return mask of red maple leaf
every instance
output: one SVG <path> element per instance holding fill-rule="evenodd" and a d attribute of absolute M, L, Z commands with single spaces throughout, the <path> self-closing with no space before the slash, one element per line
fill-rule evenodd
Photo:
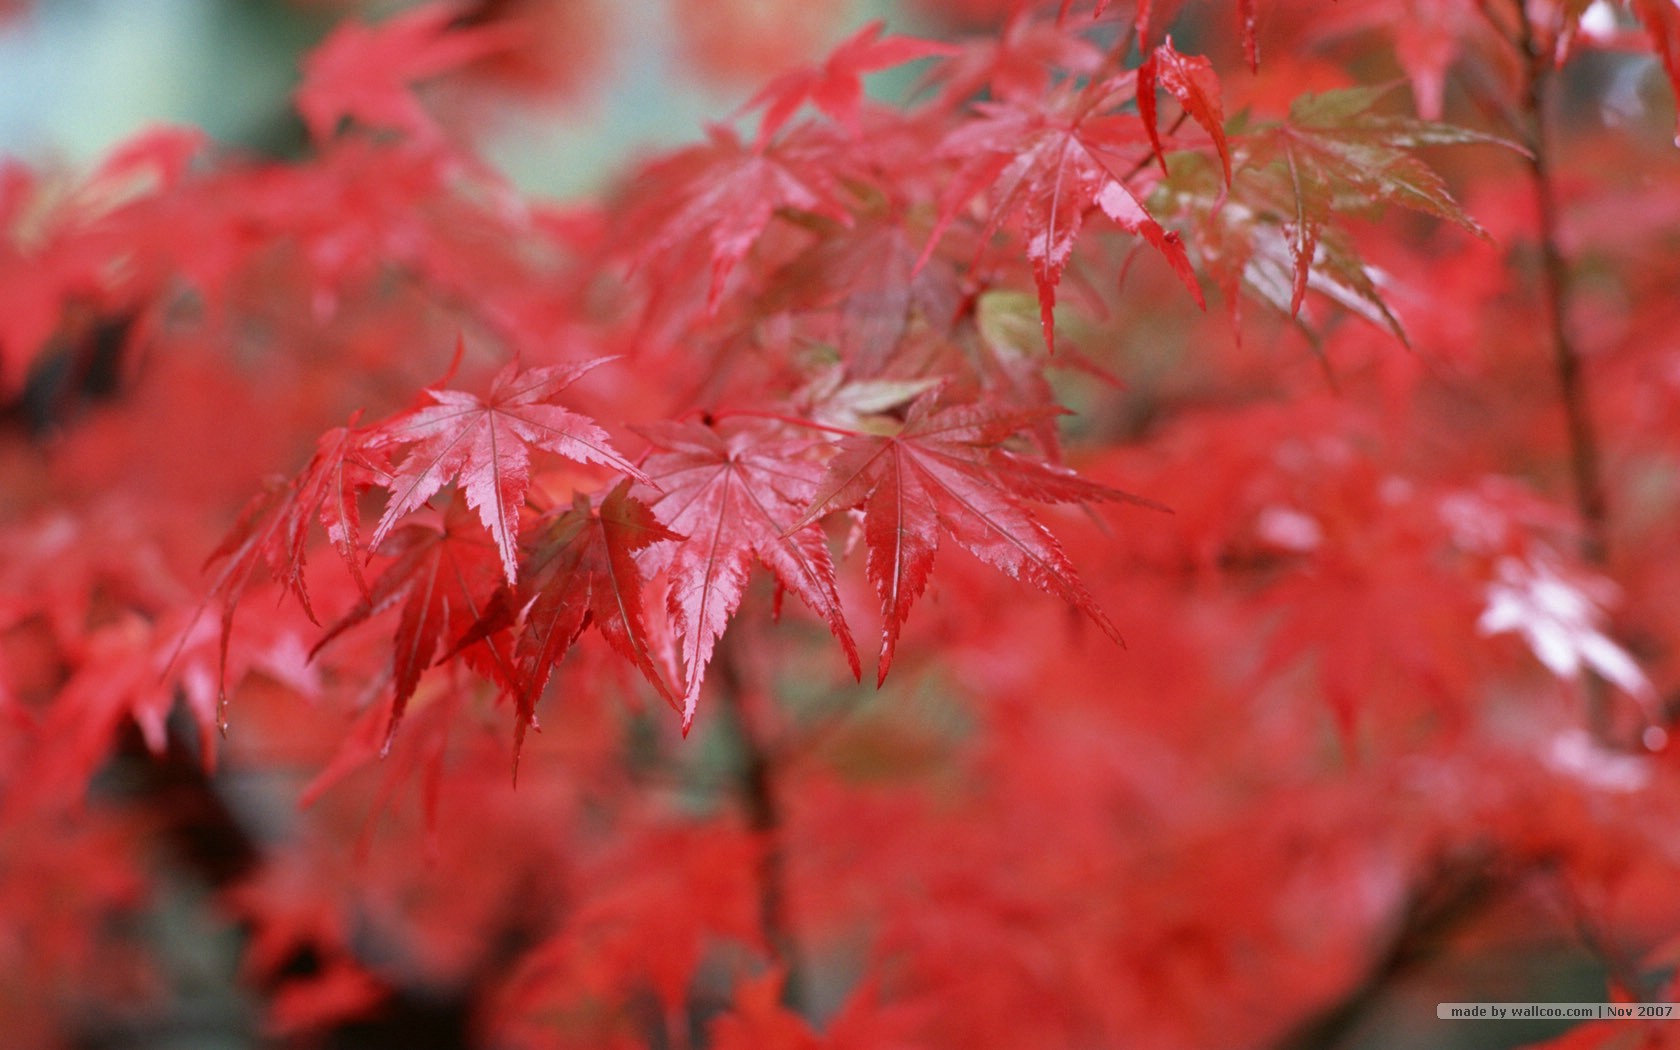
<path fill-rule="evenodd" d="M 642 601 L 645 576 L 637 560 L 639 553 L 658 542 L 684 538 L 659 522 L 644 503 L 630 495 L 628 479 L 614 488 L 595 508 L 584 494 L 575 494 L 572 506 L 540 526 L 525 560 L 517 600 L 504 586 L 479 624 L 459 643 L 464 647 L 507 626 L 518 625 L 508 683 L 512 687 L 517 710 L 515 763 L 527 728 L 535 722 L 535 706 L 554 669 L 587 627 L 593 624 L 616 652 L 632 662 L 664 698 L 676 705 L 674 695 L 653 661 Z"/>
<path fill-rule="evenodd" d="M 641 216 L 632 216 L 627 225 L 644 228 L 639 248 L 631 258 L 631 266 L 664 272 L 673 260 L 684 260 L 690 245 L 702 245 L 711 259 L 706 311 L 715 313 L 731 274 L 764 234 L 779 211 L 814 214 L 849 226 L 849 215 L 837 198 L 831 157 L 811 157 L 783 142 L 764 149 L 747 149 L 729 128 L 709 127 L 709 143 L 679 152 L 642 173 L 641 181 L 648 204 Z M 684 272 L 680 267 L 671 274 L 675 280 Z"/>
<path fill-rule="evenodd" d="M 917 268 L 922 239 L 905 228 L 902 217 L 884 206 L 859 213 L 847 235 L 816 241 L 776 273 L 765 300 L 768 307 L 802 313 L 809 322 L 822 313 L 832 322 L 832 338 L 853 377 L 876 376 L 889 368 L 919 318 L 943 325 L 963 311 L 963 292 L 956 268 L 937 260 Z"/>
<path fill-rule="evenodd" d="M 716 1019 L 711 1026 L 711 1044 L 723 1050 L 821 1050 L 822 1043 L 802 1016 L 784 1006 L 781 999 L 787 973 L 779 968 L 773 968 L 759 977 L 743 979 L 736 985 L 731 1010 Z"/>
<path fill-rule="evenodd" d="M 67 791 L 85 785 L 109 753 L 113 736 L 124 722 L 132 718 L 151 753 L 162 754 L 168 743 L 167 720 L 177 705 L 178 692 L 197 725 L 203 764 L 208 771 L 216 765 L 211 727 L 222 719 L 212 702 L 204 660 L 180 657 L 182 649 L 203 649 L 206 631 L 191 623 L 173 639 L 169 626 L 160 631 L 133 615 L 87 634 L 80 665 L 68 678 L 44 721 L 43 733 L 55 745 L 32 756 L 29 790 Z M 187 664 L 180 674 L 169 673 L 176 665 Z"/>
<path fill-rule="evenodd" d="M 787 528 L 813 497 L 823 468 L 810 454 L 817 442 L 746 429 L 726 436 L 696 424 L 662 424 L 643 431 L 663 451 L 647 459 L 647 474 L 664 492 L 652 506 L 672 528 L 687 534 L 687 541 L 671 550 L 666 567 L 671 579 L 668 602 L 678 634 L 686 673 L 683 708 L 685 730 L 692 720 L 700 685 L 716 641 L 739 606 L 754 558 L 766 565 L 778 581 L 825 621 L 844 649 L 854 676 L 861 674 L 857 650 L 841 612 L 832 563 L 824 535 L 812 521 L 797 529 Z"/>
<path fill-rule="evenodd" d="M 372 27 L 349 21 L 337 28 L 303 63 L 303 82 L 294 96 L 299 110 L 315 139 L 329 139 L 346 117 L 373 128 L 404 132 L 420 138 L 436 137 L 437 127 L 410 90 L 414 82 L 435 77 L 513 45 L 517 40 L 502 26 L 454 29 L 456 13 L 444 4 L 427 4 Z"/>
<path fill-rule="evenodd" d="M 387 447 L 408 449 L 387 483 L 391 497 L 370 544 L 376 548 L 404 515 L 420 506 L 447 483 L 455 482 L 493 537 L 508 583 L 515 582 L 520 513 L 528 487 L 530 450 L 540 448 L 578 462 L 604 465 L 641 480 L 645 476 L 613 449 L 606 434 L 591 421 L 552 402 L 553 397 L 606 358 L 578 364 L 522 370 L 510 363 L 493 381 L 487 399 L 461 391 L 427 388 L 433 403 L 381 424 L 374 440 Z"/>
<path fill-rule="evenodd" d="M 366 433 L 343 427 L 330 430 L 318 440 L 316 451 L 302 471 L 289 482 L 274 481 L 250 503 L 232 529 L 206 561 L 206 566 L 226 561 L 212 589 L 212 597 L 222 597 L 231 611 L 256 564 L 266 563 L 273 578 L 287 586 L 311 618 L 315 620 L 304 577 L 305 555 L 311 520 L 319 519 L 336 551 L 360 581 L 360 561 L 358 496 L 385 474 L 366 445 Z"/>
<path fill-rule="evenodd" d="M 1329 42 L 1375 32 L 1391 41 L 1394 58 L 1409 80 L 1416 110 L 1425 119 L 1438 120 L 1442 115 L 1448 73 L 1460 62 L 1484 62 L 1504 48 L 1502 11 L 1492 11 L 1480 5 L 1467 6 L 1452 0 L 1401 0 L 1393 4 L 1334 5 L 1314 14 L 1309 38 Z M 1577 21 L 1589 3 L 1577 0 L 1560 11 L 1566 22 Z"/>
<path fill-rule="evenodd" d="M 1052 315 L 1056 288 L 1089 212 L 1095 208 L 1126 231 L 1141 237 L 1162 253 L 1201 305 L 1204 301 L 1177 232 L 1164 229 L 1149 213 L 1130 183 L 1139 174 L 1145 133 L 1139 118 L 1114 111 L 1133 84 L 1129 76 L 1092 83 L 1075 93 L 1064 92 L 1053 104 L 978 103 L 980 115 L 945 138 L 939 151 L 964 160 L 942 203 L 941 214 L 924 255 L 924 261 L 964 204 L 990 186 L 993 197 L 981 239 L 988 238 L 1008 223 L 1020 229 L 1038 289 L 1042 325 L 1047 345 L 1054 344 Z"/>
<path fill-rule="evenodd" d="M 445 511 L 427 511 L 412 517 L 392 535 L 386 552 L 395 556 L 358 604 L 327 630 L 311 652 L 315 654 L 341 634 L 400 602 L 402 606 L 394 641 L 392 668 L 394 693 L 384 746 L 388 748 L 421 676 L 442 652 L 466 649 L 476 640 L 466 635 L 483 618 L 498 587 L 498 547 L 474 527 L 460 499 L 454 499 Z M 508 663 L 505 642 L 489 638 L 487 665 L 504 673 Z"/>
<path fill-rule="evenodd" d="M 1014 455 L 999 447 L 1003 441 L 1037 421 L 1038 413 L 1007 413 L 976 405 L 935 409 L 928 397 L 914 403 L 900 432 L 885 436 L 859 435 L 842 439 L 808 511 L 790 527 L 797 529 L 830 512 L 862 506 L 868 556 L 867 573 L 883 604 L 883 633 L 876 684 L 885 680 L 899 633 L 912 605 L 925 588 L 942 534 L 1015 579 L 1027 581 L 1083 610 L 1116 642 L 1120 635 L 1082 584 L 1055 537 L 1027 511 L 1018 497 L 1043 501 L 1138 500 L 1125 493 L 1091 483 L 1062 468 Z"/>
<path fill-rule="evenodd" d="M 1209 60 L 1201 56 L 1187 56 L 1176 52 L 1169 35 L 1140 66 L 1137 72 L 1137 97 L 1138 109 L 1163 172 L 1167 171 L 1165 155 L 1158 125 L 1155 92 L 1157 85 L 1176 98 L 1185 112 L 1203 128 L 1213 140 L 1221 160 L 1225 182 L 1229 185 L 1232 175 L 1230 154 L 1223 127 L 1224 119 L 1219 81 Z"/>
<path fill-rule="evenodd" d="M 685 825 L 647 823 L 619 839 L 611 850 L 591 862 L 590 876 L 566 931 L 552 945 L 564 962 L 565 994 L 576 995 L 580 989 L 619 989 L 634 984 L 651 990 L 656 1001 L 668 1011 L 683 1002 L 714 941 L 726 938 L 762 952 L 762 936 L 751 882 L 742 876 L 754 870 L 763 852 L 762 841 L 747 829 L 721 821 Z"/>
<path fill-rule="evenodd" d="M 849 996 L 841 1010 L 829 1021 L 826 1031 L 818 1036 L 806 1018 L 783 1003 L 783 990 L 787 977 L 785 969 L 776 966 L 758 977 L 743 979 L 735 986 L 731 1010 L 715 1019 L 710 1032 L 713 1047 L 723 1050 L 896 1050 L 921 1045 L 917 1031 L 925 1025 L 925 1010 L 913 1005 L 896 1004 L 883 1006 L 877 981 L 867 979 Z"/>
<path fill-rule="evenodd" d="M 190 177 L 208 156 L 206 135 L 196 129 L 161 126 L 143 132 L 115 148 L 93 173 L 73 187 L 57 185 L 15 161 L 0 162 L 0 397 L 21 397 L 32 372 L 80 309 L 92 306 L 121 313 L 134 295 L 154 295 L 154 281 L 200 276 L 203 252 L 196 241 L 182 239 L 179 225 L 162 228 L 155 216 L 180 210 L 180 200 L 199 184 Z M 123 258 L 122 266 L 112 266 L 113 252 Z"/>
<path fill-rule="evenodd" d="M 876 20 L 837 46 L 822 65 L 796 69 L 776 77 L 743 106 L 741 112 L 764 108 L 757 139 L 762 147 L 807 100 L 811 102 L 855 137 L 859 132 L 858 113 L 862 98 L 862 76 L 927 57 L 957 54 L 958 49 L 951 45 L 904 36 L 881 37 L 885 24 Z"/>
<path fill-rule="evenodd" d="M 942 84 L 941 99 L 950 104 L 961 104 L 984 93 L 995 99 L 1040 97 L 1047 91 L 1057 71 L 1088 77 L 1097 74 L 1104 57 L 1102 50 L 1084 38 L 1065 31 L 1064 27 L 1030 15 L 1027 8 L 1016 8 L 1005 26 L 995 35 L 987 34 L 965 41 L 960 52 L 930 69 L 926 81 Z"/>
<path fill-rule="evenodd" d="M 316 451 L 302 471 L 288 483 L 275 480 L 248 505 L 232 529 L 206 560 L 206 567 L 223 563 L 206 599 L 222 602 L 219 679 L 225 683 L 229 639 L 237 606 L 256 566 L 265 564 L 271 577 L 289 588 L 313 623 L 317 621 L 307 590 L 304 569 L 311 521 L 319 520 L 333 546 L 365 593 L 366 585 L 361 574 L 359 495 L 386 474 L 377 449 L 369 447 L 367 431 L 356 431 L 351 427 L 333 428 L 318 440 Z M 219 703 L 226 708 L 225 684 L 219 686 Z"/>

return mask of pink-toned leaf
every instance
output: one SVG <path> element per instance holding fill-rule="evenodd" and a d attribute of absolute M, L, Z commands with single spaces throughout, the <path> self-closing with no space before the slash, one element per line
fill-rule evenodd
<path fill-rule="evenodd" d="M 928 397 L 914 405 L 897 435 L 843 438 L 807 511 L 791 528 L 800 528 L 825 514 L 862 506 L 868 575 L 882 603 L 883 631 L 876 684 L 883 682 L 892 661 L 898 636 L 913 604 L 926 587 L 941 537 L 946 535 L 986 563 L 1065 600 L 1087 614 L 1116 642 L 1120 635 L 1081 582 L 1056 539 L 1025 508 L 1018 497 L 1049 493 L 1059 498 L 1088 498 L 1067 480 L 1026 471 L 1017 460 L 1004 459 L 1001 473 L 990 459 L 999 443 L 1031 422 L 1029 415 L 967 405 L 936 410 Z"/>
<path fill-rule="evenodd" d="M 840 643 L 855 677 L 861 673 L 857 650 L 843 616 L 825 536 L 814 523 L 791 531 L 788 526 L 810 502 L 822 473 L 821 462 L 812 455 L 814 443 L 809 437 L 788 437 L 766 429 L 738 430 L 728 436 L 695 424 L 668 424 L 643 430 L 661 451 L 647 459 L 646 473 L 663 490 L 652 507 L 672 527 L 688 539 L 670 550 L 666 567 L 671 580 L 668 602 L 679 637 L 686 675 L 683 712 L 685 728 L 692 719 L 700 685 L 715 644 L 739 606 L 753 560 L 768 566 L 778 582 L 822 618 Z"/>
<path fill-rule="evenodd" d="M 862 94 L 862 75 L 928 57 L 954 54 L 958 50 L 949 44 L 903 36 L 882 37 L 884 23 L 876 20 L 840 44 L 821 65 L 793 70 L 774 79 L 743 106 L 741 112 L 764 109 L 756 140 L 762 147 L 807 100 L 856 137 L 859 132 L 858 117 Z"/>
<path fill-rule="evenodd" d="M 643 173 L 641 180 L 648 201 L 643 214 L 631 216 L 630 225 L 647 229 L 631 258 L 632 267 L 660 275 L 670 260 L 687 258 L 685 250 L 702 247 L 711 262 L 705 310 L 715 313 L 732 274 L 766 232 L 779 211 L 814 214 L 847 225 L 851 219 L 838 199 L 834 176 L 822 159 L 816 162 L 780 144 L 748 150 L 730 129 L 711 127 L 707 144 L 681 151 Z"/>
<path fill-rule="evenodd" d="M 511 46 L 515 39 L 502 27 L 455 28 L 456 11 L 443 3 L 430 3 L 393 17 L 375 27 L 348 21 L 335 30 L 303 63 L 303 81 L 296 93 L 296 104 L 316 140 L 330 139 L 343 119 L 349 118 L 376 129 L 400 131 L 423 139 L 437 136 L 437 127 L 413 94 L 411 86 L 473 62 Z"/>
<path fill-rule="evenodd" d="M 640 480 L 642 473 L 613 449 L 607 435 L 591 421 L 553 402 L 559 393 L 606 358 L 580 364 L 523 370 L 511 363 L 496 377 L 486 398 L 460 391 L 429 388 L 427 393 L 434 404 L 414 410 L 378 426 L 375 440 L 383 447 L 406 450 L 385 485 L 391 496 L 371 541 L 376 548 L 406 514 L 423 505 L 446 484 L 455 482 L 494 540 L 508 583 L 515 583 L 520 516 L 529 482 L 531 450 L 547 451 L 580 463 L 599 464 Z"/>
<path fill-rule="evenodd" d="M 229 640 L 237 607 L 255 569 L 264 564 L 270 576 L 287 587 L 312 621 L 318 622 L 307 591 L 305 561 L 311 521 L 319 520 L 331 544 L 364 592 L 368 589 L 361 572 L 359 496 L 386 475 L 378 449 L 369 445 L 368 432 L 354 429 L 354 419 L 350 427 L 331 429 L 318 440 L 316 451 L 302 471 L 288 483 L 275 479 L 250 503 L 224 539 L 206 560 L 206 568 L 221 563 L 208 598 L 222 603 L 219 680 L 225 681 Z M 221 687 L 220 704 L 226 708 L 225 686 Z"/>

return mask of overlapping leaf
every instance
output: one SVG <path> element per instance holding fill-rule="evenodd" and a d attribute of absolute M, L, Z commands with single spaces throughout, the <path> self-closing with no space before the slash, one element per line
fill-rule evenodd
<path fill-rule="evenodd" d="M 297 599 L 312 621 L 316 620 L 305 582 L 305 558 L 311 522 L 318 519 L 330 542 L 365 591 L 361 568 L 359 495 L 386 476 L 379 449 L 368 444 L 369 432 L 355 430 L 351 427 L 332 429 L 322 436 L 310 461 L 290 483 L 274 480 L 249 505 L 225 538 L 206 560 L 206 567 L 222 563 L 209 595 L 223 604 L 220 649 L 221 678 L 226 678 L 228 642 L 237 605 L 257 565 L 265 565 L 273 579 L 284 584 Z"/>
<path fill-rule="evenodd" d="M 1296 315 L 1316 270 L 1367 308 L 1361 312 L 1382 314 L 1397 335 L 1402 334 L 1378 296 L 1365 268 L 1339 238 L 1330 252 L 1331 217 L 1338 212 L 1365 211 L 1386 204 L 1396 204 L 1445 219 L 1481 236 L 1481 227 L 1459 207 L 1440 176 L 1410 151 L 1416 147 L 1473 143 L 1509 144 L 1482 133 L 1414 119 L 1381 115 L 1373 111 L 1387 88 L 1355 88 L 1304 96 L 1292 106 L 1289 120 L 1256 131 L 1247 138 L 1252 167 L 1242 196 L 1285 230 L 1291 262 L 1289 312 Z"/>
<path fill-rule="evenodd" d="M 493 538 L 507 582 L 515 582 L 520 513 L 529 484 L 530 454 L 533 449 L 551 452 L 577 462 L 604 465 L 635 478 L 643 475 L 613 449 L 607 435 L 593 422 L 554 403 L 555 396 L 605 359 L 573 365 L 522 370 L 510 363 L 494 380 L 487 398 L 460 391 L 431 388 L 426 391 L 434 403 L 405 414 L 379 426 L 377 440 L 383 447 L 406 450 L 387 483 L 391 498 L 371 540 L 376 548 L 406 514 L 420 507 L 446 484 L 454 481 Z"/>
<path fill-rule="evenodd" d="M 774 79 L 747 102 L 744 110 L 764 109 L 758 135 L 760 145 L 769 140 L 807 100 L 855 136 L 858 132 L 858 113 L 862 98 L 862 75 L 932 56 L 953 54 L 958 49 L 948 44 L 902 36 L 882 36 L 885 24 L 878 21 L 869 24 L 835 48 L 822 65 L 793 70 Z"/>
<path fill-rule="evenodd" d="M 457 14 L 444 4 L 427 4 L 371 28 L 355 22 L 344 23 L 305 61 L 303 85 L 297 90 L 297 105 L 312 134 L 320 140 L 331 136 L 342 119 L 352 118 L 370 127 L 405 132 L 422 138 L 437 135 L 436 126 L 412 93 L 412 85 L 507 48 L 514 40 L 501 28 L 452 28 Z"/>
<path fill-rule="evenodd" d="M 615 651 L 633 663 L 664 698 L 675 704 L 675 696 L 653 661 L 642 598 L 645 577 L 637 556 L 657 542 L 684 538 L 661 524 L 642 501 L 630 496 L 628 479 L 614 488 L 596 508 L 584 494 L 575 494 L 572 506 L 542 524 L 531 542 L 517 591 L 502 586 L 482 618 L 459 644 L 469 645 L 512 625 L 517 630 L 510 664 L 500 669 L 502 679 L 511 687 L 517 708 L 516 757 L 527 728 L 535 722 L 535 706 L 554 669 L 587 627 L 593 624 Z"/>
<path fill-rule="evenodd" d="M 1471 62 L 1486 67 L 1491 57 L 1509 49 L 1506 34 L 1515 29 L 1502 23 L 1517 12 L 1516 5 L 1501 5 L 1490 10 L 1489 5 L 1460 3 L 1455 0 L 1397 0 L 1392 4 L 1335 4 L 1316 13 L 1307 31 L 1306 47 L 1374 34 L 1390 42 L 1394 58 L 1408 79 L 1417 114 L 1427 120 L 1438 120 L 1442 115 L 1449 72 Z M 1565 24 L 1577 22 L 1591 0 L 1565 0 L 1560 13 Z M 1561 40 L 1558 61 L 1563 59 Z M 1514 52 L 1509 59 L 1521 60 Z"/>
<path fill-rule="evenodd" d="M 850 219 L 837 198 L 833 174 L 823 162 L 816 163 L 780 143 L 765 149 L 748 149 L 727 129 L 712 127 L 708 144 L 679 152 L 643 174 L 641 181 L 648 197 L 644 215 L 632 215 L 630 225 L 650 227 L 632 259 L 633 265 L 652 270 L 698 245 L 710 259 L 710 278 L 706 302 L 707 312 L 716 311 L 732 273 L 768 229 L 779 210 L 816 214 L 845 225 Z"/>
<path fill-rule="evenodd" d="M 499 549 L 473 521 L 459 497 L 443 511 L 428 511 L 410 518 L 392 534 L 385 550 L 395 558 L 369 587 L 367 594 L 323 635 L 313 650 L 317 652 L 348 630 L 401 602 L 392 661 L 394 692 L 386 739 L 388 748 L 423 672 L 443 653 L 471 644 L 468 634 L 484 616 L 499 585 Z M 507 666 L 504 640 L 485 641 L 486 668 L 493 670 Z"/>
<path fill-rule="evenodd" d="M 831 321 L 832 341 L 854 376 L 875 376 L 897 364 L 902 366 L 904 340 L 917 322 L 942 330 L 962 313 L 963 292 L 956 268 L 937 259 L 917 268 L 922 241 L 904 228 L 903 220 L 884 203 L 856 216 L 851 229 L 817 241 L 774 274 L 760 302 L 767 309 L 827 314 Z"/>
<path fill-rule="evenodd" d="M 1029 15 L 1025 8 L 1016 11 L 995 37 L 968 39 L 958 53 L 935 65 L 929 72 L 927 82 L 941 84 L 941 99 L 956 106 L 984 94 L 993 99 L 1028 98 L 1044 95 L 1058 71 L 1075 76 L 1092 76 L 1100 69 L 1104 56 L 1102 50 L 1083 37 L 1065 31 L 1064 27 Z"/>
<path fill-rule="evenodd" d="M 936 409 L 927 397 L 913 405 L 901 430 L 886 436 L 861 435 L 842 439 L 805 514 L 791 528 L 800 528 L 828 513 L 862 506 L 868 555 L 867 574 L 882 603 L 883 631 L 876 684 L 885 680 L 902 627 L 914 602 L 924 592 L 942 536 L 947 536 L 989 565 L 1065 600 L 1087 614 L 1112 639 L 1120 635 L 1081 582 L 1055 537 L 1021 503 L 1022 498 L 1044 501 L 1136 500 L 1127 494 L 1088 482 L 1061 468 L 1016 455 L 1000 447 L 1005 440 L 1036 421 L 1033 413 L 1005 412 L 977 405 Z"/>
<path fill-rule="evenodd" d="M 810 503 L 823 469 L 811 455 L 813 440 L 803 437 L 789 438 L 768 430 L 739 430 L 727 436 L 697 424 L 663 424 L 643 431 L 661 450 L 646 461 L 647 474 L 663 491 L 652 506 L 670 527 L 686 535 L 688 540 L 672 549 L 665 568 L 671 579 L 668 601 L 685 665 L 684 726 L 691 721 L 701 682 L 716 643 L 739 606 L 754 558 L 769 568 L 779 584 L 795 595 L 826 623 L 844 649 L 855 677 L 860 673 L 858 653 L 841 611 L 830 555 L 822 532 L 812 521 L 791 530 L 789 526 Z"/>
<path fill-rule="evenodd" d="M 979 116 L 945 137 L 940 151 L 963 161 L 943 201 L 940 216 L 924 259 L 959 212 L 974 196 L 990 187 L 992 204 L 981 236 L 988 237 L 1009 224 L 1024 240 L 1038 290 L 1042 324 L 1047 344 L 1053 345 L 1052 313 L 1056 286 L 1071 257 L 1088 212 L 1096 208 L 1120 228 L 1145 240 L 1163 255 L 1200 304 L 1203 298 L 1177 233 L 1165 229 L 1150 214 L 1131 183 L 1148 153 L 1146 133 L 1139 118 L 1115 111 L 1133 83 L 1129 77 L 1094 83 L 1043 108 L 1013 103 L 978 103 Z"/>

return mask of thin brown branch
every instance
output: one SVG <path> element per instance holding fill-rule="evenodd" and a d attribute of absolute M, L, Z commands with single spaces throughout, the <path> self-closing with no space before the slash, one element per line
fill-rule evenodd
<path fill-rule="evenodd" d="M 1342 998 L 1296 1024 L 1274 1046 L 1274 1050 L 1332 1050 L 1345 1045 L 1394 986 L 1434 960 L 1454 937 L 1488 912 L 1509 891 L 1509 885 L 1498 878 L 1486 856 L 1473 855 L 1454 860 L 1444 860 L 1440 868 L 1418 887 L 1385 950 L 1377 956 L 1369 970 Z"/>
<path fill-rule="evenodd" d="M 758 871 L 760 924 L 762 933 L 775 961 L 785 973 L 782 1000 L 790 1010 L 806 1013 L 805 976 L 803 962 L 788 913 L 788 880 L 785 857 L 785 819 L 777 792 L 778 765 L 768 742 L 754 722 L 747 696 L 749 689 L 734 639 L 725 636 L 718 645 L 711 669 L 712 678 L 721 686 L 721 701 L 735 728 L 739 751 L 738 770 L 741 801 L 749 827 L 760 837 L 762 848 Z"/>
<path fill-rule="evenodd" d="M 1560 247 L 1558 201 L 1550 160 L 1550 137 L 1545 114 L 1545 102 L 1553 72 L 1552 59 L 1539 44 L 1533 23 L 1519 3 L 1520 42 L 1527 70 L 1521 107 L 1526 118 L 1529 175 L 1537 206 L 1538 237 L 1541 258 L 1540 289 L 1554 366 L 1568 429 L 1571 472 L 1582 529 L 1581 554 L 1590 564 L 1606 565 L 1609 551 L 1607 502 L 1601 475 L 1599 443 L 1592 417 L 1582 359 L 1568 331 L 1569 267 Z"/>
<path fill-rule="evenodd" d="M 1540 289 L 1552 359 L 1567 428 L 1571 476 L 1581 530 L 1580 555 L 1589 564 L 1602 567 L 1609 563 L 1609 538 L 1607 501 L 1602 477 L 1598 435 L 1592 416 L 1583 361 L 1568 331 L 1569 267 L 1561 249 L 1559 210 L 1554 176 L 1550 166 L 1550 138 L 1546 116 L 1546 101 L 1554 70 L 1550 46 L 1543 46 L 1524 0 L 1516 0 L 1517 44 L 1526 69 L 1521 108 L 1525 117 L 1529 176 L 1536 202 L 1540 263 Z M 1610 734 L 1609 688 L 1602 678 L 1590 672 L 1586 680 L 1587 718 L 1589 729 L 1602 741 Z"/>

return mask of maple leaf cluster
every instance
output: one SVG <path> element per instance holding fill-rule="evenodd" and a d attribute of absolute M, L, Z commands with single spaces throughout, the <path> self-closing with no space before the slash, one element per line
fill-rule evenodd
<path fill-rule="evenodd" d="M 763 42 L 821 36 L 834 5 L 739 41 L 718 28 L 764 17 L 753 4 L 672 6 L 700 63 L 757 78 L 745 101 L 686 145 L 633 163 L 595 199 L 561 205 L 526 196 L 484 158 L 464 88 L 542 90 L 545 34 L 609 15 L 527 3 L 424 3 L 376 21 L 353 9 L 301 63 L 299 155 L 265 160 L 186 128 L 146 130 L 82 175 L 6 160 L 0 173 L 0 1028 L 21 1047 L 138 1046 L 191 1018 L 276 1046 L 399 1044 L 421 1028 L 446 1047 L 1335 1047 L 1386 1023 L 1396 1043 L 1437 1037 L 1437 999 L 1547 999 L 1555 975 L 1590 971 L 1601 999 L 1676 999 L 1680 702 L 1680 428 L 1680 178 L 1666 97 L 1638 79 L 1657 66 L 1678 84 L 1680 17 L 1665 3 L 920 0 L 920 30 L 869 23 L 820 54 Z M 1580 1026 L 1561 1045 L 1615 1045 L 1623 1029 Z M 1522 984 L 1475 985 L 1476 959 Z"/>

